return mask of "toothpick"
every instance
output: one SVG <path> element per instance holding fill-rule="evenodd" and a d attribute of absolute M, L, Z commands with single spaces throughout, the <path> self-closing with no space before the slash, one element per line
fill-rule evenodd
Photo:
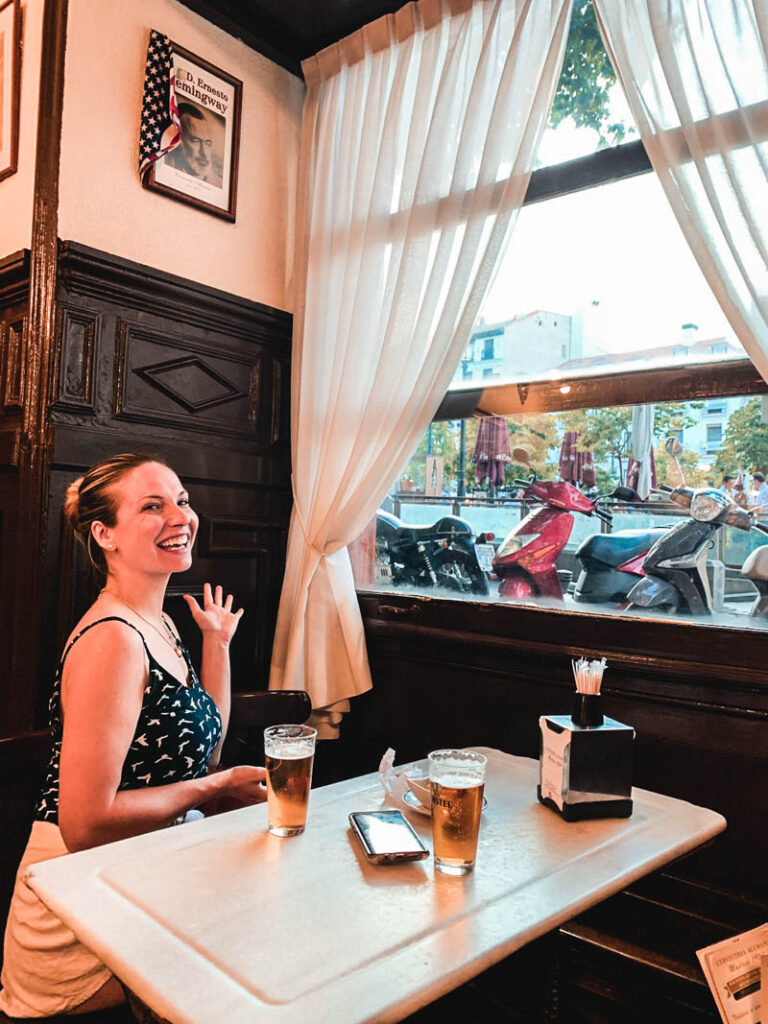
<path fill-rule="evenodd" d="M 599 694 L 601 686 L 603 674 L 606 667 L 606 658 L 589 660 L 583 657 L 577 660 L 572 660 L 572 665 L 577 691 L 584 694 Z"/>

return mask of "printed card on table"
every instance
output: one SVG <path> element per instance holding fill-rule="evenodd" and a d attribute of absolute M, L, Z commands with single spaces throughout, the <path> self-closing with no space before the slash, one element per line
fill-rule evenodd
<path fill-rule="evenodd" d="M 724 1024 L 761 1024 L 761 967 L 768 954 L 768 922 L 754 929 L 697 951 L 699 961 L 716 1003 Z"/>

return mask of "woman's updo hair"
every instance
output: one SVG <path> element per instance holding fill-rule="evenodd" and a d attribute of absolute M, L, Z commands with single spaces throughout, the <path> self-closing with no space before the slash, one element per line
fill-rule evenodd
<path fill-rule="evenodd" d="M 86 550 L 92 567 L 105 578 L 108 572 L 104 551 L 93 538 L 92 529 L 93 522 L 100 522 L 111 528 L 116 524 L 117 503 L 113 488 L 127 473 L 141 465 L 148 463 L 167 464 L 162 457 L 143 453 L 125 453 L 116 455 L 93 466 L 86 473 L 68 486 L 64 504 L 64 515 L 76 538 Z"/>

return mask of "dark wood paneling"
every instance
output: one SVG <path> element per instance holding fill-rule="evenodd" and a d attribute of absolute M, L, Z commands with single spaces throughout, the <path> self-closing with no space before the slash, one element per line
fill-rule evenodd
<path fill-rule="evenodd" d="M 63 411 L 94 413 L 95 358 L 100 339 L 101 319 L 99 314 L 88 308 L 60 304 L 58 314 L 57 349 L 59 364 L 57 375 L 58 388 L 53 408 Z"/>
<path fill-rule="evenodd" d="M 28 311 L 30 260 L 28 251 L 13 254 L 0 261 L 0 594 L 4 595 L 0 605 L 0 737 L 13 705 L 12 668 L 14 617 L 17 609 L 18 537 L 18 522 L 20 485 L 18 468 L 21 460 L 22 437 L 21 392 L 24 382 L 23 327 Z"/>
<path fill-rule="evenodd" d="M 183 479 L 202 522 L 192 570 L 170 581 L 167 604 L 194 656 L 199 655 L 199 636 L 181 594 L 201 597 L 204 582 L 221 583 L 246 612 L 232 646 L 233 686 L 240 691 L 265 687 L 281 583 L 291 499 L 287 426 L 291 322 L 290 315 L 69 242 L 60 245 L 58 334 L 61 352 L 50 413 L 51 447 L 44 569 L 46 585 L 41 619 L 50 626 L 40 634 L 36 722 L 43 723 L 50 684 L 63 640 L 96 591 L 83 551 L 63 531 L 61 510 L 67 485 L 93 463 L 118 451 L 141 450 L 164 457 Z"/>
<path fill-rule="evenodd" d="M 406 0 L 303 0 L 182 0 L 184 5 L 245 43 L 271 60 L 297 75 L 301 74 L 300 64 L 301 60 L 349 34 L 367 23 L 402 7 Z"/>
<path fill-rule="evenodd" d="M 18 318 L 10 318 L 0 329 L 0 337 L 4 354 L 2 362 L 2 404 L 4 413 L 21 412 L 23 406 L 26 363 L 23 354 L 23 341 L 26 318 L 22 316 Z"/>

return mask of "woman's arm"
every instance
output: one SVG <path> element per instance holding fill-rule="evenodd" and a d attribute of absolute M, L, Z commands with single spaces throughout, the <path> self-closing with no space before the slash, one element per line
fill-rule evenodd
<path fill-rule="evenodd" d="M 232 613 L 233 595 L 228 595 L 225 600 L 221 585 L 216 587 L 214 592 L 207 582 L 203 590 L 203 608 L 189 595 L 184 595 L 192 615 L 202 634 L 201 683 L 217 705 L 222 721 L 222 737 L 211 758 L 210 768 L 216 767 L 228 728 L 231 702 L 231 688 L 229 646 L 243 612 L 242 608 Z"/>
<path fill-rule="evenodd" d="M 134 736 L 147 675 L 146 656 L 139 635 L 116 622 L 106 622 L 82 636 L 67 658 L 62 685 L 63 738 L 60 762 L 59 824 L 66 847 L 72 852 L 165 827 L 187 811 L 218 796 L 231 795 L 251 804 L 265 800 L 264 769 L 242 766 L 201 778 L 168 785 L 118 791 L 125 759 Z"/>

